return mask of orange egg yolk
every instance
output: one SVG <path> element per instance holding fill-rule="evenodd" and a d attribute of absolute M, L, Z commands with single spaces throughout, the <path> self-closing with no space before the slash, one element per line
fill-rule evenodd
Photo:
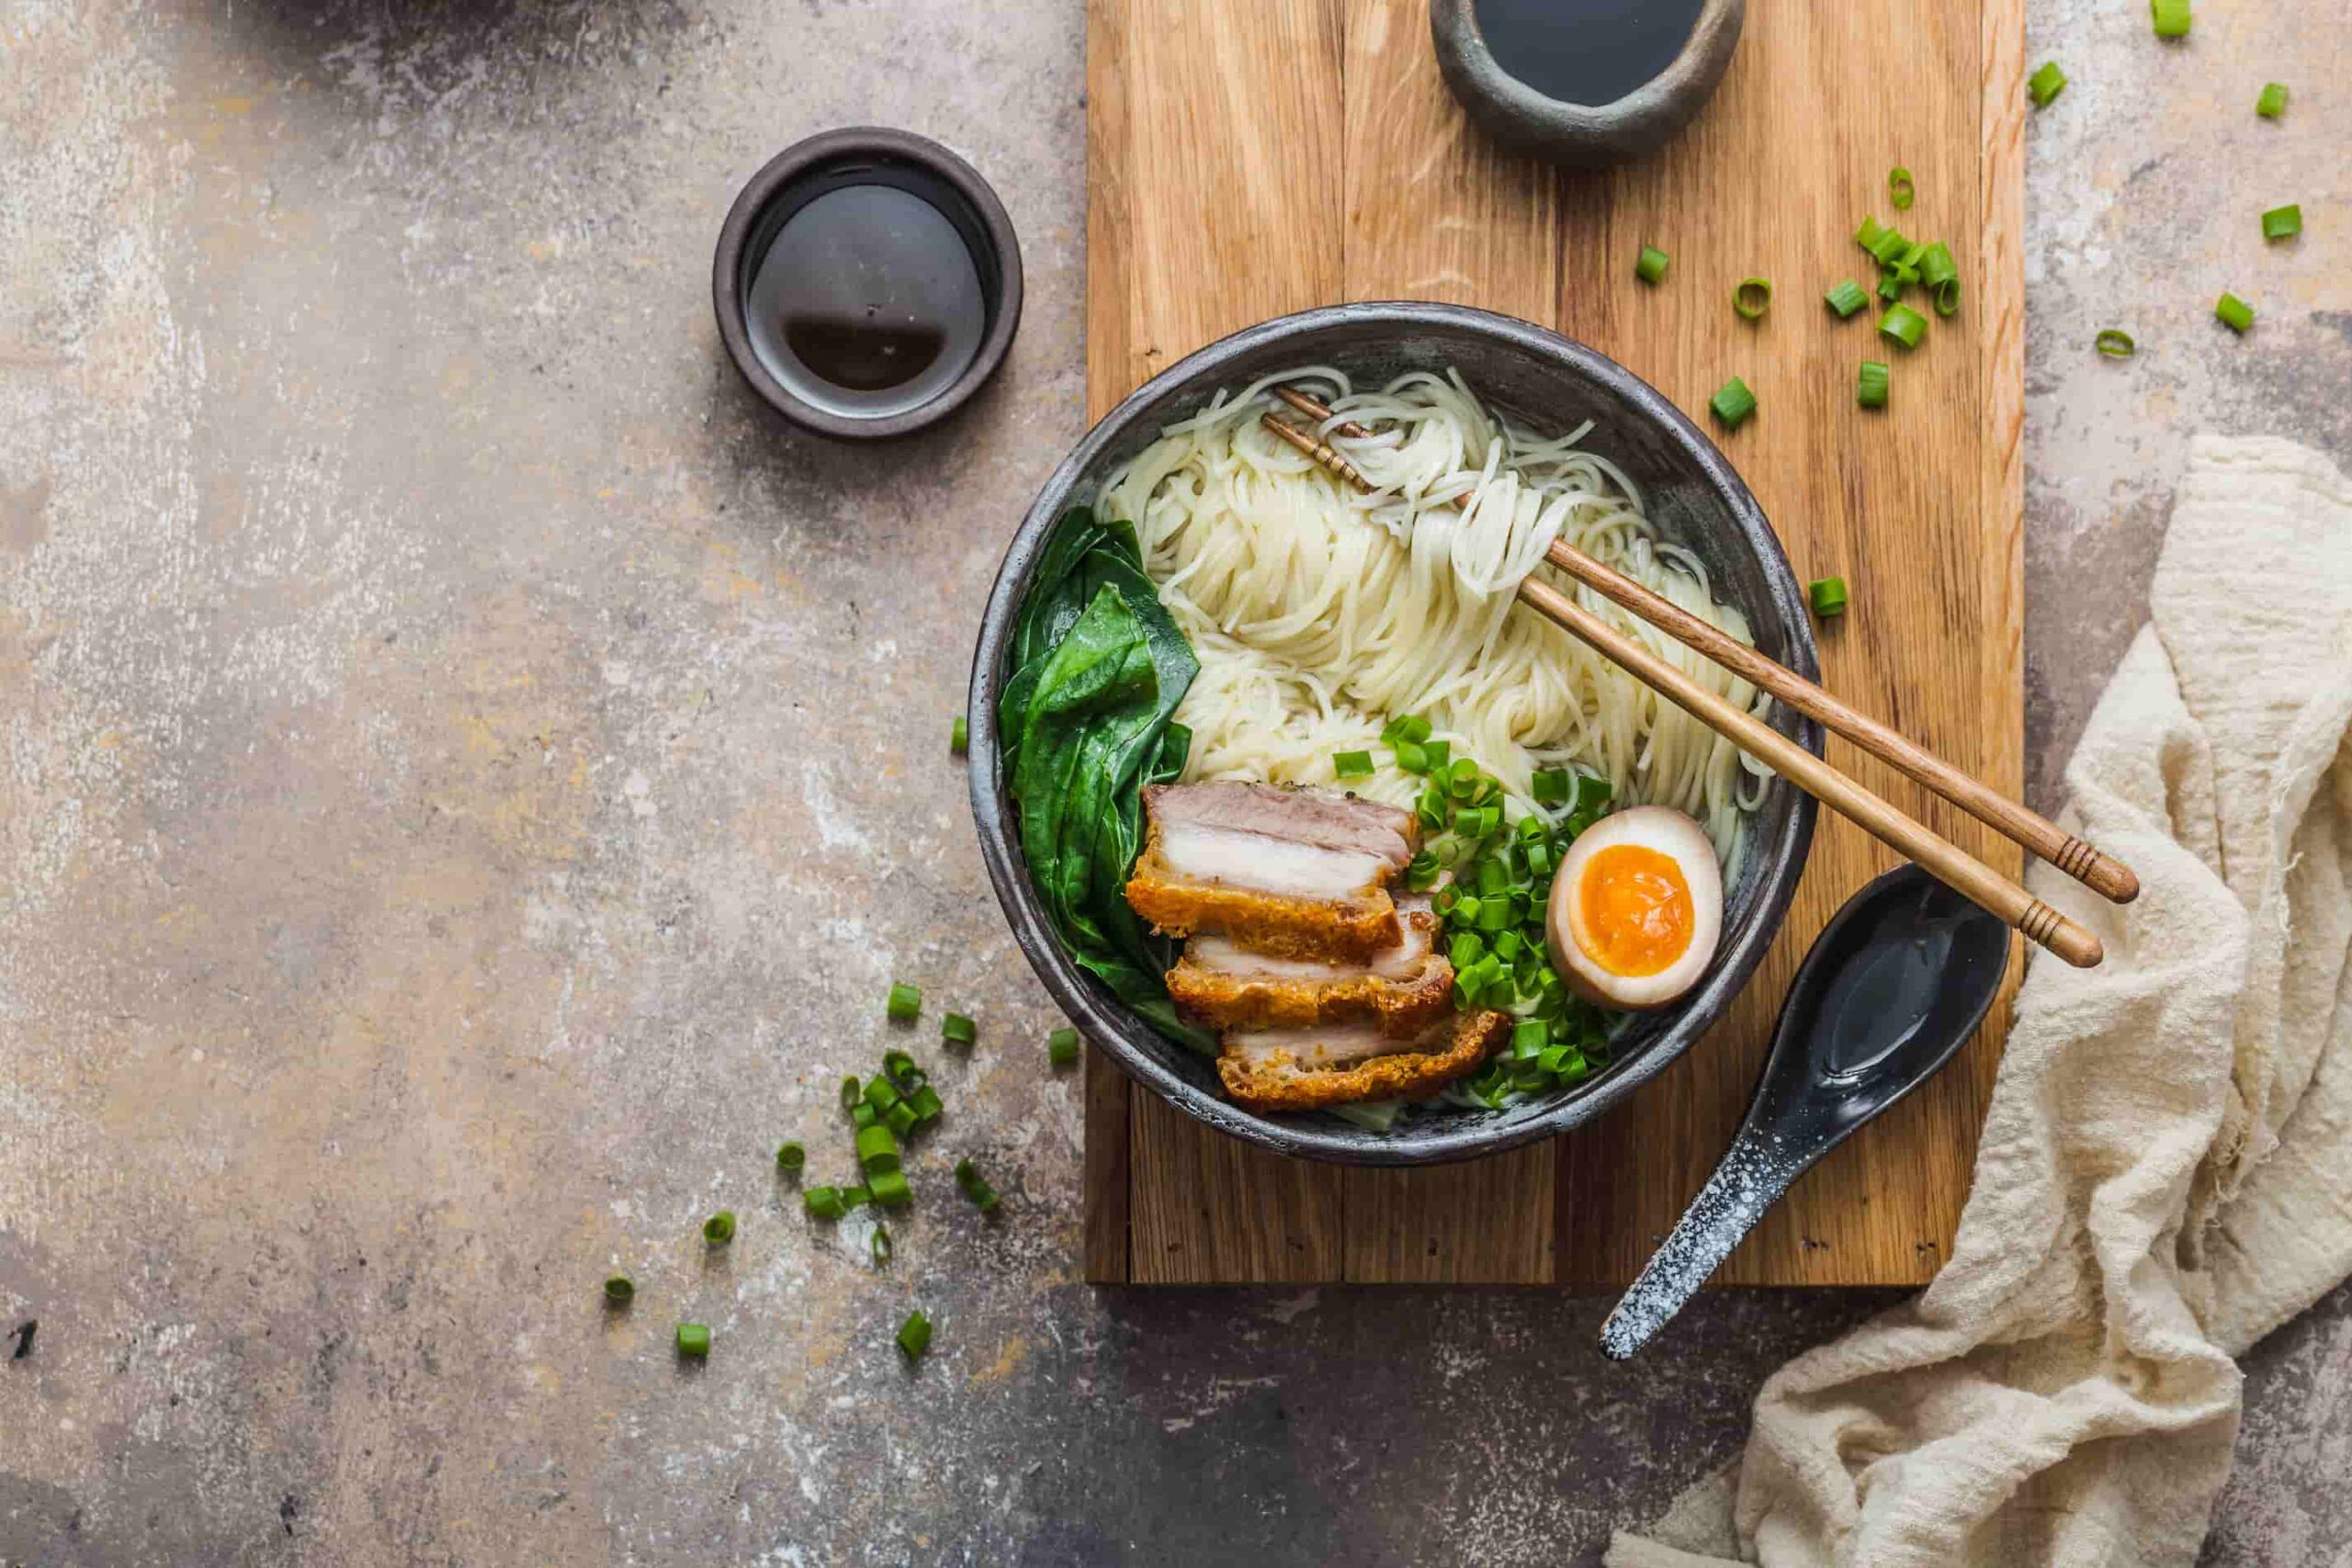
<path fill-rule="evenodd" d="M 1628 977 L 1648 976 L 1663 971 L 1690 949 L 1695 920 L 1693 899 L 1680 866 L 1673 857 L 1644 845 L 1626 843 L 1601 849 L 1591 857 L 1580 880 L 1578 943 L 1594 962 L 1611 974 Z"/>

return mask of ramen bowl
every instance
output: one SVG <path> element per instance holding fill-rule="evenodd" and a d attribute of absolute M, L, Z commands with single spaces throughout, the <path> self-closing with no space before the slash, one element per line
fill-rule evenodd
<path fill-rule="evenodd" d="M 1027 961 L 1080 1033 L 1131 1077 L 1204 1124 L 1283 1154 L 1363 1165 L 1425 1165 L 1489 1155 L 1578 1126 L 1620 1102 L 1692 1045 L 1738 993 L 1775 936 L 1800 879 L 1815 825 L 1814 801 L 1775 778 L 1747 824 L 1747 847 L 1726 892 L 1722 940 L 1703 978 L 1674 1006 L 1636 1018 L 1613 1038 L 1611 1064 L 1582 1082 L 1499 1111 L 1434 1105 L 1381 1133 L 1327 1115 L 1262 1115 L 1224 1098 L 1213 1061 L 1160 1035 L 1070 959 L 1052 931 L 1022 852 L 1016 814 L 1001 764 L 996 714 L 1021 602 L 1055 525 L 1071 506 L 1092 503 L 1103 481 L 1159 436 L 1164 426 L 1198 412 L 1216 395 L 1293 366 L 1336 366 L 1363 388 L 1411 371 L 1456 369 L 1487 404 L 1535 431 L 1565 431 L 1591 419 L 1590 445 L 1638 484 L 1659 537 L 1690 550 L 1704 566 L 1714 595 L 1743 612 L 1760 651 L 1810 678 L 1818 669 L 1804 596 L 1759 505 L 1713 444 L 1661 394 L 1608 357 L 1553 332 L 1498 314 L 1433 303 L 1363 303 L 1318 309 L 1263 322 L 1207 346 L 1157 375 L 1099 422 L 1046 481 L 1006 551 L 979 631 L 969 700 L 969 780 L 977 828 L 990 881 Z M 1818 727 L 1781 707 L 1770 722 L 1817 754 L 1823 743 Z"/>

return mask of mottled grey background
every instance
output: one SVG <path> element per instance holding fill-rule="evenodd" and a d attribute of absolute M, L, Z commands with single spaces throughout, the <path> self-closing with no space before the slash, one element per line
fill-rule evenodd
<path fill-rule="evenodd" d="M 57 1564 L 1298 1561 L 1574 1562 L 1736 1452 L 1751 1389 L 1770 1367 L 1889 1299 L 1845 1292 L 1713 1295 L 1632 1370 L 1598 1359 L 1599 1300 L 1497 1292 L 1099 1293 L 1078 1283 L 1077 1085 L 1043 1068 L 1048 1011 L 989 904 L 944 735 L 1001 542 L 1082 419 L 1083 33 L 1076 0 L 297 5 L 294 0 L 0 0 L 0 1327 L 39 1315 L 34 1356 L 0 1368 L 0 1561 Z M 2283 428 L 2352 459 L 2352 304 L 2343 264 L 2350 71 L 2337 7 L 2209 4 L 2187 49 L 2157 48 L 2131 0 L 2035 0 L 2033 55 L 2063 55 L 2075 85 L 2032 125 L 2029 724 L 2040 801 L 2140 609 L 2187 432 Z M 716 349 L 705 269 L 727 199 L 766 155 L 820 126 L 905 124 L 965 150 L 1001 188 L 1023 237 L 1031 303 L 1007 374 L 952 430 L 878 454 L 798 439 L 749 401 Z M 895 976 L 982 1020 L 981 1050 L 940 1073 L 956 1111 L 914 1163 L 927 1191 L 966 1151 L 996 1171 L 1011 1211 L 992 1225 L 941 1195 L 899 1224 L 897 1261 L 873 1270 L 858 1226 L 810 1228 L 767 1165 L 786 1135 L 844 1170 L 831 1085 L 889 1044 L 878 1001 Z M 2342 1562 L 2352 1314 L 2343 1292 L 2253 1356 L 2245 1436 L 2211 1562 Z M 910 1376 L 889 1335 L 915 1302 L 938 1322 L 933 1356 Z M 2224 284 L 2262 306 L 2256 335 L 2233 341 L 2206 313 Z M 709 1366 L 682 1371 L 665 1342 L 682 1314 L 715 1325 Z M 744 1216 L 732 1254 L 707 1262 L 695 1224 L 722 1203 Z M 2265 249 L 2253 214 L 2300 197 L 2304 240 Z M 616 1264 L 640 1282 L 634 1314 L 607 1319 L 594 1287 Z M 2104 324 L 2140 334 L 2130 366 L 2085 351 Z M 2268 75 L 2298 93 L 2283 125 L 2249 112 Z"/>

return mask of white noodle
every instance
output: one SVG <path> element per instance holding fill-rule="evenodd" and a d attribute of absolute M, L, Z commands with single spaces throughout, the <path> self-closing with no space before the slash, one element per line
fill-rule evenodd
<path fill-rule="evenodd" d="M 1494 417 L 1455 375 L 1408 374 L 1376 392 L 1355 393 L 1339 370 L 1315 366 L 1268 378 L 1174 425 L 1104 485 L 1102 512 L 1136 524 L 1148 570 L 1199 656 L 1201 669 L 1177 716 L 1195 735 L 1186 777 L 1330 784 L 1334 751 L 1373 748 L 1381 771 L 1349 786 L 1394 804 L 1410 805 L 1419 782 L 1389 767 L 1377 736 L 1387 716 L 1413 713 L 1503 783 L 1513 815 L 1535 809 L 1529 781 L 1538 768 L 1575 765 L 1611 780 L 1618 801 L 1670 805 L 1697 818 L 1735 875 L 1743 815 L 1759 799 L 1764 772 L 1722 739 L 1513 598 L 1518 582 L 1532 570 L 1731 702 L 1761 712 L 1770 698 L 1543 563 L 1556 536 L 1744 641 L 1753 641 L 1739 612 L 1713 602 L 1699 561 L 1653 535 L 1638 491 L 1620 468 L 1577 446 L 1591 426 L 1541 440 Z M 1335 413 L 1375 431 L 1364 439 L 1321 432 L 1373 484 L 1359 495 L 1261 427 L 1278 382 L 1321 393 Z"/>

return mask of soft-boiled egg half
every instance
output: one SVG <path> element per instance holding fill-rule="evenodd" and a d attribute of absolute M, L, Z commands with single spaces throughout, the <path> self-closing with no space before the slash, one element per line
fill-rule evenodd
<path fill-rule="evenodd" d="M 1607 816 L 1575 839 L 1556 872 L 1549 899 L 1547 923 L 1551 953 L 1570 988 L 1589 1001 L 1610 1008 L 1640 1010 L 1662 1007 L 1686 993 L 1703 974 L 1720 942 L 1723 905 L 1721 874 L 1712 843 L 1694 818 L 1670 808 L 1645 805 Z"/>

